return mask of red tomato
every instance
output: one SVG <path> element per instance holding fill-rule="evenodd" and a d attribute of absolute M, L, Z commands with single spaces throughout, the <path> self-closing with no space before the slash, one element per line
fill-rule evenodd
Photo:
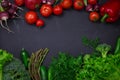
<path fill-rule="evenodd" d="M 75 0 L 73 4 L 74 8 L 74 9 L 78 10 L 82 10 L 84 8 L 84 4 L 83 0 Z"/>
<path fill-rule="evenodd" d="M 88 0 L 88 4 L 94 5 L 97 4 L 97 0 Z"/>
<path fill-rule="evenodd" d="M 61 5 L 63 8 L 64 9 L 68 9 L 72 7 L 72 0 L 63 0 L 61 3 Z"/>
<path fill-rule="evenodd" d="M 99 13 L 95 12 L 91 12 L 89 15 L 89 19 L 94 22 L 98 21 L 100 17 Z"/>
<path fill-rule="evenodd" d="M 25 19 L 27 23 L 32 24 L 36 23 L 36 22 L 38 18 L 38 16 L 36 12 L 32 11 L 28 11 L 25 15 Z"/>
<path fill-rule="evenodd" d="M 42 19 L 38 19 L 36 23 L 36 26 L 39 27 L 43 27 L 44 25 L 44 21 Z"/>
<path fill-rule="evenodd" d="M 24 0 L 14 0 L 14 1 L 17 6 L 21 6 L 24 5 Z"/>
<path fill-rule="evenodd" d="M 53 13 L 56 15 L 61 15 L 63 13 L 63 9 L 61 5 L 55 5 L 57 6 L 53 7 Z"/>
<path fill-rule="evenodd" d="M 52 6 L 47 4 L 43 4 L 41 8 L 40 9 L 40 14 L 45 17 L 49 17 L 52 13 Z"/>

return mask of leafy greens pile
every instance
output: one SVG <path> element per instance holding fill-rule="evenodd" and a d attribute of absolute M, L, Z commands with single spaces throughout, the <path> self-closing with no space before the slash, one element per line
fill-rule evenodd
<path fill-rule="evenodd" d="M 54 57 L 48 71 L 48 80 L 120 80 L 120 38 L 118 38 L 117 45 L 115 50 L 116 51 L 111 53 L 111 46 L 107 44 L 103 43 L 104 44 L 99 44 L 98 45 L 99 41 L 93 40 L 92 41 L 90 40 L 84 39 L 84 44 L 87 44 L 87 46 L 91 46 L 93 48 L 93 52 L 90 54 L 81 55 L 77 57 L 70 56 L 69 54 L 64 53 L 60 52 L 57 58 Z M 92 42 L 95 41 L 97 42 Z M 92 44 L 93 43 L 95 44 Z"/>

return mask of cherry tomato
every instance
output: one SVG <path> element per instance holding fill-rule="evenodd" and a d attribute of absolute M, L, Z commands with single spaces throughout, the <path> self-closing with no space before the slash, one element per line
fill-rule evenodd
<path fill-rule="evenodd" d="M 18 6 L 23 6 L 24 4 L 24 0 L 14 0 L 15 4 Z"/>
<path fill-rule="evenodd" d="M 94 5 L 97 4 L 97 0 L 88 0 L 88 4 Z"/>
<path fill-rule="evenodd" d="M 32 24 L 36 23 L 36 22 L 38 18 L 38 16 L 36 12 L 32 11 L 28 11 L 27 13 L 26 11 L 25 18 L 26 22 L 30 24 Z"/>
<path fill-rule="evenodd" d="M 84 8 L 84 4 L 83 0 L 75 0 L 73 4 L 74 9 L 77 10 L 82 10 Z"/>
<path fill-rule="evenodd" d="M 36 23 L 36 26 L 39 27 L 43 27 L 44 25 L 44 21 L 42 19 L 38 19 Z"/>
<path fill-rule="evenodd" d="M 40 14 L 45 17 L 49 17 L 52 13 L 52 6 L 47 4 L 43 4 L 41 8 L 40 9 Z"/>
<path fill-rule="evenodd" d="M 89 17 L 90 21 L 91 21 L 95 22 L 99 20 L 100 16 L 99 13 L 95 12 L 91 12 L 89 15 Z"/>
<path fill-rule="evenodd" d="M 61 5 L 55 5 L 57 6 L 53 7 L 53 13 L 56 15 L 61 15 L 63 13 L 63 9 Z"/>
<path fill-rule="evenodd" d="M 61 3 L 61 5 L 63 8 L 64 9 L 70 9 L 72 6 L 72 0 L 63 0 Z"/>

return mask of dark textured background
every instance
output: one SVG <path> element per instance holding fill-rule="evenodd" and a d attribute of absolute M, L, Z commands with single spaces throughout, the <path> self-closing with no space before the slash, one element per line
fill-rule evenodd
<path fill-rule="evenodd" d="M 50 61 L 51 63 L 51 59 L 54 55 L 55 57 L 59 51 L 68 52 L 73 55 L 76 56 L 80 54 L 82 51 L 82 53 L 86 53 L 89 52 L 89 49 L 88 49 L 82 45 L 81 39 L 83 36 L 87 36 L 88 38 L 93 39 L 97 37 L 101 39 L 101 41 L 109 44 L 113 46 L 114 48 L 117 37 L 120 35 L 120 20 L 117 22 L 113 24 L 99 23 L 101 22 L 94 23 L 89 21 L 88 16 L 89 14 L 83 10 L 84 11 L 76 11 L 72 9 L 64 11 L 64 12 L 62 16 L 56 16 L 52 15 L 52 16 L 48 18 L 44 18 L 40 15 L 38 16 L 44 20 L 45 20 L 45 27 L 41 29 L 36 27 L 34 26 L 36 25 L 29 25 L 23 20 L 19 19 L 9 20 L 8 23 L 9 27 L 15 32 L 14 34 L 10 33 L 9 33 L 5 30 L 1 28 L 0 29 L 0 48 L 7 50 L 12 53 L 15 55 L 13 56 L 20 58 L 20 54 L 21 48 L 24 48 L 29 51 L 30 55 L 33 51 L 34 52 L 40 48 L 46 48 L 46 47 L 50 49 L 50 51 L 46 57 L 45 61 L 44 62 L 45 65 L 49 65 Z M 27 10 L 23 11 L 25 12 L 19 12 L 20 15 L 21 13 L 22 17 Z M 39 11 L 37 9 L 37 11 L 39 15 Z"/>

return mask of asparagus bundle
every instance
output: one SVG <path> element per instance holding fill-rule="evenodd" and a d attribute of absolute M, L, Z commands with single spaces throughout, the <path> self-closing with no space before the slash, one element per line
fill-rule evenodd
<path fill-rule="evenodd" d="M 45 57 L 49 50 L 50 49 L 46 48 L 44 49 L 40 49 L 34 53 L 32 53 L 32 54 L 29 61 L 28 69 L 30 74 L 32 78 L 32 80 L 41 80 L 40 71 L 39 70 L 42 63 Z"/>

